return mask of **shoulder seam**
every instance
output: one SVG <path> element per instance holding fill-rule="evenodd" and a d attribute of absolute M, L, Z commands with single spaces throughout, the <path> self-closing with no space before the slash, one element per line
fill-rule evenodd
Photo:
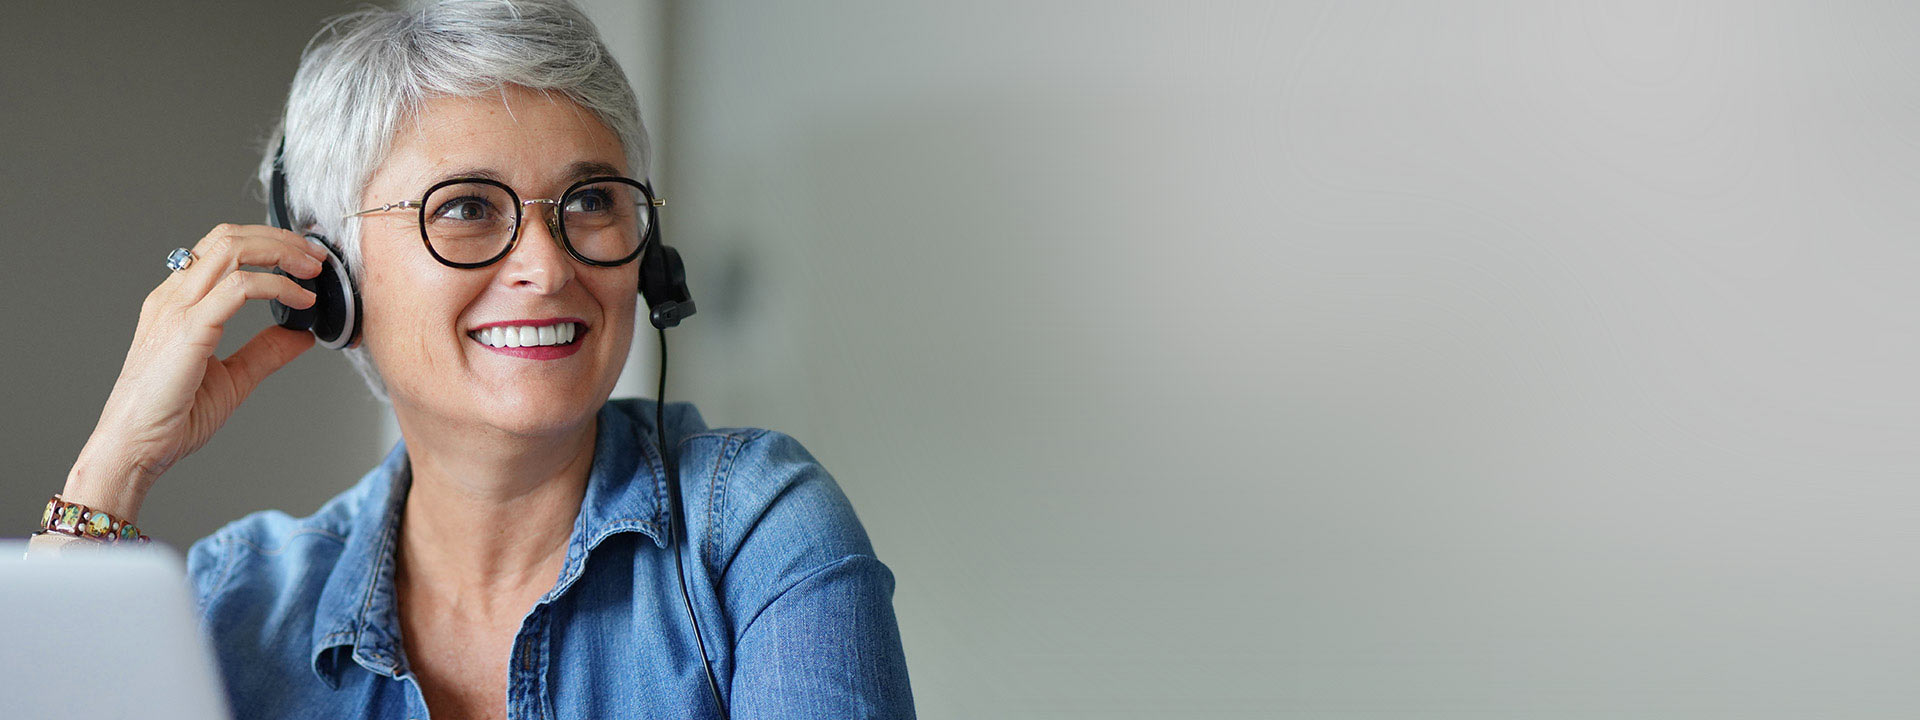
<path fill-rule="evenodd" d="M 683 444 L 689 440 L 701 438 L 709 438 L 728 439 L 743 438 L 742 442 L 750 442 L 768 434 L 770 430 L 762 428 L 747 428 L 743 429 L 717 429 L 701 431 L 682 436 L 677 444 Z"/>
<path fill-rule="evenodd" d="M 884 568 L 884 564 L 875 555 L 857 554 L 849 554 L 810 570 L 772 595 L 764 605 L 754 611 L 753 616 L 742 625 L 738 635 L 734 638 L 736 642 L 747 635 L 753 626 L 766 610 L 776 604 L 795 588 L 818 576 L 830 571 L 861 560 L 870 560 Z"/>
<path fill-rule="evenodd" d="M 712 472 L 712 481 L 709 485 L 706 542 L 708 568 L 710 572 L 718 571 L 721 538 L 724 534 L 724 506 L 729 496 L 726 491 L 734 464 L 741 450 L 750 440 L 740 438 L 741 433 L 728 433 L 722 452 L 716 456 Z"/>

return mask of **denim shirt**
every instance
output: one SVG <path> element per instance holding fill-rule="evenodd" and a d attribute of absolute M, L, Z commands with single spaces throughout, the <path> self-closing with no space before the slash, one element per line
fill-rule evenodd
<path fill-rule="evenodd" d="M 668 438 L 675 443 L 687 521 L 685 573 L 714 672 L 734 718 L 911 718 L 915 714 L 892 600 L 895 579 L 877 557 L 855 512 L 831 476 L 792 437 L 761 429 L 708 429 L 690 403 L 667 404 Z M 237 520 L 189 548 L 188 568 L 234 711 L 240 718 L 426 718 L 427 708 L 402 646 L 393 575 L 399 523 L 411 477 L 404 441 L 359 482 L 304 519 L 269 510 Z M 601 407 L 591 472 L 556 584 L 527 611 L 512 644 L 506 691 L 508 718 L 718 718 L 684 606 L 668 536 L 669 503 L 661 459 L 653 443 L 653 401 L 619 398 Z"/>

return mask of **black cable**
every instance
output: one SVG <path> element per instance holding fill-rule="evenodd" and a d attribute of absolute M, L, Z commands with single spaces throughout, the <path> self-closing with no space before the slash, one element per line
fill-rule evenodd
<path fill-rule="evenodd" d="M 720 693 L 706 649 L 697 616 L 692 605 L 685 575 L 679 530 L 684 522 L 676 462 L 670 453 L 664 438 L 664 412 L 667 364 L 667 348 L 664 328 L 657 328 L 660 350 L 659 382 L 656 397 L 656 439 L 665 467 L 668 489 L 673 501 L 669 523 L 670 541 L 674 548 L 676 567 L 687 614 L 692 623 L 706 678 L 722 720 L 731 720 L 728 708 Z"/>

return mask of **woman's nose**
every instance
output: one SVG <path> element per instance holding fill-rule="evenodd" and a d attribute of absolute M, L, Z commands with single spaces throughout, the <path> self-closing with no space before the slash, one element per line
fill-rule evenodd
<path fill-rule="evenodd" d="M 572 278 L 574 267 L 561 239 L 557 202 L 536 200 L 527 202 L 520 224 L 521 237 L 513 250 L 503 260 L 502 279 L 514 287 L 524 282 L 537 285 L 547 292 L 557 290 Z"/>
<path fill-rule="evenodd" d="M 557 241 L 561 236 L 562 230 L 560 226 L 560 201 L 548 199 L 523 200 L 523 216 L 529 216 L 522 220 L 535 219 L 543 216 L 551 237 Z M 544 213 L 539 209 L 544 206 Z"/>

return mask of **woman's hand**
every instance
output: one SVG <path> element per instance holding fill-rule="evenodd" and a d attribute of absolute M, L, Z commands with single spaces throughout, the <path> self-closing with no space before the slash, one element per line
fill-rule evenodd
<path fill-rule="evenodd" d="M 71 500 L 133 521 L 152 483 L 173 464 L 205 445 L 260 382 L 315 344 L 313 334 L 269 325 L 224 361 L 215 357 L 226 324 L 248 300 L 273 298 L 293 308 L 307 308 L 316 300 L 314 294 L 279 274 L 241 270 L 241 266 L 278 267 L 300 278 L 317 277 L 325 251 L 299 234 L 267 226 L 221 224 L 192 247 L 195 259 L 187 269 L 171 273 L 144 301 L 132 343 L 121 372 L 93 432 L 69 476 L 62 494 Z"/>

